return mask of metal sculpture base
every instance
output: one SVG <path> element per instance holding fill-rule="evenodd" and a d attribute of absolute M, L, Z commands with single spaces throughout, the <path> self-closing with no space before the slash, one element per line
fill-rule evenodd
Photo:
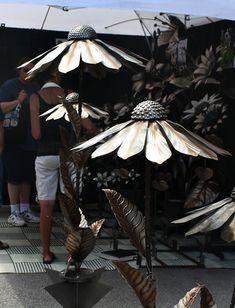
<path fill-rule="evenodd" d="M 113 288 L 103 283 L 98 282 L 99 278 L 104 270 L 103 268 L 95 271 L 84 269 L 80 269 L 78 273 L 64 270 L 60 272 L 52 270 L 47 270 L 47 273 L 53 283 L 52 285 L 46 287 L 45 290 L 61 304 L 65 308 L 89 308 L 93 306 Z"/>

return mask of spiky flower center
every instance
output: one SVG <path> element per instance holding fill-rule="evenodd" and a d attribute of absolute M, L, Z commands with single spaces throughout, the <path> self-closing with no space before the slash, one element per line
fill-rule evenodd
<path fill-rule="evenodd" d="M 67 102 L 73 104 L 75 104 L 79 102 L 79 94 L 77 92 L 73 92 L 69 94 L 68 94 L 65 99 L 66 101 Z"/>
<path fill-rule="evenodd" d="M 93 28 L 87 25 L 83 25 L 81 26 L 77 26 L 72 29 L 68 34 L 67 40 L 76 40 L 89 39 L 93 39 L 97 38 L 97 34 Z"/>
<path fill-rule="evenodd" d="M 167 114 L 165 109 L 162 105 L 155 101 L 148 100 L 140 103 L 134 108 L 131 114 L 131 119 L 138 120 L 162 120 L 167 118 Z"/>

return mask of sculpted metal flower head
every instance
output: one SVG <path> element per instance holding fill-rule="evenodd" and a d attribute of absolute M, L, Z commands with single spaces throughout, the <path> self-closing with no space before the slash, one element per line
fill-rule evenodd
<path fill-rule="evenodd" d="M 197 135 L 187 130 L 180 125 L 168 120 L 166 111 L 158 102 L 149 100 L 142 102 L 135 107 L 131 115 L 131 120 L 114 126 L 107 130 L 99 134 L 87 141 L 73 148 L 73 150 L 82 150 L 94 145 L 109 136 L 109 139 L 96 149 L 92 154 L 92 158 L 108 154 L 116 150 L 119 157 L 126 159 L 143 151 L 145 151 L 145 155 L 148 160 L 160 164 L 167 160 L 172 154 L 172 149 L 187 155 L 200 156 L 213 159 L 217 159 L 216 153 L 224 155 L 230 155 L 230 153 L 216 146 Z"/>
<path fill-rule="evenodd" d="M 190 212 L 189 215 L 183 218 L 173 221 L 173 223 L 184 223 L 195 219 L 202 216 L 206 215 L 206 217 L 200 221 L 187 232 L 186 235 L 191 235 L 199 232 L 204 233 L 217 229 L 223 226 L 221 233 L 221 238 L 228 242 L 235 241 L 235 186 L 231 193 L 230 197 L 224 199 L 218 202 L 209 205 L 202 208 L 202 209 Z"/>
<path fill-rule="evenodd" d="M 81 118 L 88 118 L 89 116 L 92 118 L 98 119 L 108 117 L 109 115 L 108 113 L 96 107 L 95 107 L 83 102 L 82 107 Z M 40 116 L 44 116 L 49 115 L 46 119 L 47 120 L 55 120 L 64 117 L 67 121 L 71 121 L 69 119 L 68 113 L 66 109 L 63 104 L 63 103 L 57 105 L 40 115 Z M 75 110 L 79 113 L 79 95 L 77 92 L 73 92 L 69 94 L 65 97 L 65 102 L 70 103 L 71 103 Z"/>
<path fill-rule="evenodd" d="M 143 66 L 142 60 L 144 59 L 126 50 L 121 49 L 108 43 L 102 41 L 98 39 L 95 30 L 91 27 L 87 25 L 76 26 L 69 32 L 67 41 L 61 43 L 49 50 L 43 53 L 24 64 L 19 67 L 23 67 L 32 62 L 38 59 L 40 59 L 28 73 L 28 78 L 31 78 L 43 71 L 50 66 L 52 62 L 57 61 L 58 63 L 58 70 L 62 73 L 67 73 L 77 68 L 82 64 L 82 70 L 90 73 L 95 77 L 100 78 L 104 77 L 104 68 L 116 71 L 119 70 L 123 63 L 126 66 L 127 62 L 131 62 L 141 66 Z M 100 65 L 100 69 L 94 69 L 93 65 Z"/>

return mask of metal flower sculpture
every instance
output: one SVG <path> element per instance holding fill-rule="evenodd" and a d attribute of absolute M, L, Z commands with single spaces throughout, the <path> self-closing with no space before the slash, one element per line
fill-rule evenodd
<path fill-rule="evenodd" d="M 105 77 L 105 69 L 117 71 L 121 68 L 122 64 L 129 66 L 128 62 L 143 66 L 142 60 L 144 59 L 129 51 L 121 49 L 109 43 L 102 41 L 97 38 L 97 34 L 93 28 L 87 25 L 75 26 L 68 34 L 67 41 L 61 43 L 49 50 L 43 53 L 20 66 L 20 68 L 35 60 L 40 59 L 28 73 L 28 78 L 31 78 L 48 68 L 53 61 L 58 61 L 58 70 L 62 73 L 67 73 L 77 68 L 82 66 L 82 71 L 88 72 L 95 77 L 100 78 Z M 99 65 L 97 67 L 93 65 Z"/>
<path fill-rule="evenodd" d="M 201 232 L 202 233 L 208 232 L 212 230 L 215 230 L 223 226 L 221 234 L 222 239 L 228 242 L 235 241 L 235 186 L 231 193 L 230 197 L 224 199 L 220 201 L 207 206 L 202 209 L 195 210 L 189 213 L 189 215 L 183 218 L 174 221 L 171 223 L 184 223 L 192 220 L 204 215 L 208 215 L 204 219 L 200 221 L 187 232 L 186 235 L 190 235 Z"/>
<path fill-rule="evenodd" d="M 118 124 L 73 148 L 73 150 L 82 150 L 94 145 L 103 139 L 117 133 L 117 134 L 97 148 L 92 154 L 92 158 L 104 155 L 112 152 L 118 149 L 117 154 L 121 158 L 126 159 L 145 150 L 146 161 L 145 182 L 145 217 L 146 257 L 148 276 L 152 276 L 151 267 L 151 240 L 150 223 L 151 219 L 150 208 L 150 170 L 149 161 L 160 164 L 167 160 L 172 155 L 171 148 L 181 153 L 194 156 L 201 156 L 217 160 L 216 153 L 224 155 L 230 155 L 230 153 L 216 146 L 195 134 L 187 130 L 181 126 L 171 121 L 167 120 L 167 115 L 165 110 L 157 101 L 143 101 L 135 107 L 131 114 L 131 120 Z"/>
<path fill-rule="evenodd" d="M 108 112 L 106 112 L 96 107 L 90 105 L 83 102 L 82 107 L 81 118 L 85 118 L 90 117 L 96 119 L 105 118 L 109 116 Z M 45 119 L 48 120 L 56 120 L 63 117 L 68 121 L 70 121 L 67 110 L 63 104 L 64 103 L 62 103 L 55 106 L 42 114 L 40 115 L 43 116 L 50 115 Z M 72 92 L 66 96 L 65 100 L 67 103 L 71 103 L 74 109 L 79 113 L 79 94 L 76 92 Z"/>
<path fill-rule="evenodd" d="M 117 154 L 121 158 L 126 159 L 145 150 L 145 156 L 150 161 L 160 164 L 169 159 L 172 154 L 171 148 L 172 148 L 181 153 L 194 156 L 202 156 L 206 158 L 217 159 L 217 154 L 226 155 L 230 155 L 230 153 L 216 146 L 197 135 L 187 130 L 182 126 L 167 119 L 167 115 L 165 110 L 157 101 L 143 101 L 135 107 L 131 114 L 131 120 L 118 124 L 73 148 L 75 150 L 82 150 L 91 146 L 99 142 L 105 138 L 117 133 L 117 134 L 97 148 L 92 154 L 92 158 L 108 154 L 118 149 Z"/>
<path fill-rule="evenodd" d="M 201 100 L 197 101 L 193 100 L 191 103 L 193 107 L 184 111 L 185 115 L 182 119 L 189 120 L 194 117 L 195 131 L 207 133 L 213 129 L 217 129 L 218 125 L 222 123 L 225 118 L 227 118 L 226 111 L 227 111 L 227 107 L 222 100 L 222 98 L 217 94 L 212 94 L 210 97 L 207 93 Z"/>

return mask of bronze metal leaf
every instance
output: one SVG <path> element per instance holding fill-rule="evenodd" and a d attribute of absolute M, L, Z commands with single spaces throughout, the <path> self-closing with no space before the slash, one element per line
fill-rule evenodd
<path fill-rule="evenodd" d="M 83 228 L 79 230 L 79 231 L 82 237 L 82 239 L 79 252 L 79 259 L 81 260 L 85 259 L 88 255 L 93 249 L 95 245 L 95 237 L 92 230 L 89 228 Z M 77 259 L 78 261 L 78 256 Z"/>
<path fill-rule="evenodd" d="M 212 296 L 208 289 L 206 287 L 202 287 L 201 290 L 201 295 L 200 308 L 216 308 L 217 306 L 214 301 Z"/>
<path fill-rule="evenodd" d="M 99 219 L 101 220 L 96 221 L 93 223 L 92 223 L 90 227 L 93 232 L 93 233 L 96 238 L 98 234 L 105 220 L 106 219 Z"/>
<path fill-rule="evenodd" d="M 202 286 L 192 288 L 190 291 L 187 292 L 183 298 L 181 298 L 177 305 L 174 306 L 174 308 L 190 308 L 198 294 L 200 293 Z"/>
<path fill-rule="evenodd" d="M 95 237 L 91 229 L 89 228 L 81 228 L 81 229 L 71 232 L 67 237 L 65 244 L 66 248 L 68 252 L 72 257 L 72 258 L 78 262 L 80 262 L 84 260 L 93 249 L 95 244 Z"/>
<path fill-rule="evenodd" d="M 221 234 L 221 238 L 226 241 L 229 242 L 235 241 L 235 213 L 228 221 L 224 227 L 223 228 Z"/>
<path fill-rule="evenodd" d="M 65 244 L 65 246 L 70 256 L 71 254 L 72 258 L 76 253 L 76 255 L 80 253 L 79 252 L 82 240 L 82 236 L 80 230 L 78 231 L 74 231 L 70 233 L 67 237 Z"/>
<path fill-rule="evenodd" d="M 75 134 L 77 138 L 78 139 L 80 135 L 81 127 L 81 118 L 79 114 L 72 105 L 72 104 L 65 101 L 63 101 L 63 105 L 68 113 L 68 116 L 74 130 Z"/>
<path fill-rule="evenodd" d="M 130 286 L 131 286 L 138 297 L 144 308 L 153 308 L 157 306 L 155 306 L 156 294 L 156 289 L 154 281 L 149 277 L 147 277 L 142 273 L 138 271 L 134 268 L 129 265 L 125 262 L 116 261 L 112 261 L 117 268 L 120 273 L 127 281 Z"/>
<path fill-rule="evenodd" d="M 71 197 L 75 199 L 76 197 L 75 185 L 73 181 L 73 177 L 71 175 L 71 169 L 73 169 L 73 164 L 67 160 L 68 158 L 65 150 L 61 149 L 60 154 L 60 169 L 63 182 L 64 185 L 66 190 Z M 71 164 L 72 168 L 70 166 Z"/>
<path fill-rule="evenodd" d="M 72 227 L 74 229 L 78 228 L 80 224 L 81 220 L 81 214 L 79 210 L 79 208 L 76 204 L 75 199 L 72 199 L 67 196 L 63 194 L 60 194 L 58 200 L 59 198 L 59 202 L 62 213 L 65 218 Z"/>
<path fill-rule="evenodd" d="M 184 204 L 184 208 L 193 208 L 200 207 L 207 204 L 212 203 L 218 196 L 220 191 L 219 187 L 217 183 L 213 181 L 207 181 L 199 180 L 199 181 L 195 183 L 187 197 Z"/>
<path fill-rule="evenodd" d="M 103 189 L 109 201 L 110 205 L 119 224 L 126 234 L 128 234 L 134 245 L 141 253 L 145 257 L 145 221 L 143 216 L 141 212 L 126 198 L 121 195 L 121 194 L 114 190 L 108 189 Z"/>

